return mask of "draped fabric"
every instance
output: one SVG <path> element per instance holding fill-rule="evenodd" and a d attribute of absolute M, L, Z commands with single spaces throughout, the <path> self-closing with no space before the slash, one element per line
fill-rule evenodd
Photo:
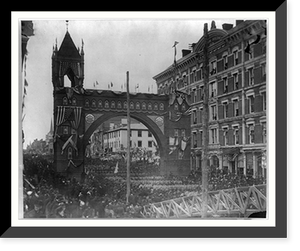
<path fill-rule="evenodd" d="M 71 113 L 66 120 L 63 121 L 69 120 L 71 125 L 72 129 L 74 129 L 74 132 L 64 144 L 62 148 L 62 155 L 63 153 L 63 152 L 69 143 L 70 143 L 73 148 L 75 149 L 77 154 L 78 154 L 77 144 L 78 134 L 78 128 L 80 124 L 81 116 L 81 112 L 82 108 L 80 107 L 71 107 L 73 108 L 68 108 L 68 112 L 72 111 L 71 112 Z"/>
<path fill-rule="evenodd" d="M 60 71 L 59 75 L 62 76 L 64 76 L 67 72 L 69 68 L 71 69 L 76 77 L 79 78 L 80 68 L 79 63 L 75 62 L 61 62 L 60 67 Z"/>
<path fill-rule="evenodd" d="M 59 135 L 57 133 L 58 127 L 64 122 L 65 112 L 65 107 L 61 106 L 58 106 L 57 109 L 56 124 L 56 126 L 54 136 L 54 142 L 55 142 L 57 137 L 59 137 Z"/>

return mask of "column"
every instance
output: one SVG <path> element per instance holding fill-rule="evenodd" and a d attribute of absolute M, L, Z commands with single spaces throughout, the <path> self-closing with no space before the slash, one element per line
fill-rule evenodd
<path fill-rule="evenodd" d="M 243 154 L 243 160 L 244 164 L 243 171 L 244 175 L 246 175 L 247 167 L 246 163 L 247 165 L 246 159 L 246 155 L 244 151 Z"/>

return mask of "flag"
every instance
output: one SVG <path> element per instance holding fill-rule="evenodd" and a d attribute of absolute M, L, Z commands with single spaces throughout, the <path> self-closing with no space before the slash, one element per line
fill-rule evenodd
<path fill-rule="evenodd" d="M 176 66 L 176 56 L 177 52 L 176 49 L 176 45 L 180 42 L 175 41 L 173 46 L 171 47 L 174 47 L 174 66 Z"/>

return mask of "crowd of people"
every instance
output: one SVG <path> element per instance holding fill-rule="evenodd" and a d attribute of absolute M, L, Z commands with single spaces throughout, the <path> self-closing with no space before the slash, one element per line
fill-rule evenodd
<path fill-rule="evenodd" d="M 172 175 L 165 177 L 158 174 L 157 165 L 144 167 L 137 164 L 131 168 L 131 178 L 132 180 L 130 188 L 131 193 L 127 204 L 126 197 L 126 168 L 114 162 L 106 162 L 99 165 L 95 162 L 86 167 L 86 174 L 84 182 L 72 178 L 68 178 L 55 172 L 53 168 L 53 162 L 40 156 L 24 156 L 24 218 L 139 218 L 143 217 L 142 212 L 145 205 L 184 196 L 201 193 L 201 174 L 193 172 L 187 177 L 179 177 Z M 209 190 L 216 190 L 264 183 L 265 181 L 260 178 L 254 179 L 254 178 L 216 171 L 209 174 Z"/>

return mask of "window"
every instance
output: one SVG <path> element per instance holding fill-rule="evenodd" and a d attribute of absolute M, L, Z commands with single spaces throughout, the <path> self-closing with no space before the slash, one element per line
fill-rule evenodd
<path fill-rule="evenodd" d="M 237 90 L 239 87 L 238 78 L 238 74 L 236 73 L 233 74 L 234 89 L 235 90 Z"/>
<path fill-rule="evenodd" d="M 234 116 L 239 116 L 239 102 L 236 98 L 234 101 L 233 99 L 234 109 Z"/>
<path fill-rule="evenodd" d="M 199 143 L 201 147 L 203 144 L 203 131 L 199 131 L 200 136 L 199 137 L 200 142 Z"/>
<path fill-rule="evenodd" d="M 194 81 L 194 72 L 193 70 L 190 74 L 190 83 L 193 83 Z"/>
<path fill-rule="evenodd" d="M 106 99 L 105 103 L 104 107 L 105 105 L 105 108 L 109 108 L 109 103 Z"/>
<path fill-rule="evenodd" d="M 160 103 L 160 110 L 164 110 L 164 104 L 162 103 Z"/>
<path fill-rule="evenodd" d="M 233 127 L 233 141 L 235 145 L 239 145 L 239 130 L 238 126 L 234 126 L 236 127 Z"/>
<path fill-rule="evenodd" d="M 212 105 L 210 111 L 210 120 L 217 120 L 216 105 Z"/>
<path fill-rule="evenodd" d="M 210 131 L 210 144 L 216 144 L 217 142 L 217 129 L 215 128 L 211 129 L 210 129 L 209 133 Z"/>
<path fill-rule="evenodd" d="M 92 107 L 96 107 L 96 100 L 93 99 L 92 102 Z"/>
<path fill-rule="evenodd" d="M 186 130 L 185 129 L 181 129 L 181 136 L 184 137 L 186 136 Z"/>
<path fill-rule="evenodd" d="M 252 96 L 248 96 L 249 101 L 248 105 L 249 103 L 249 113 L 253 113 L 254 111 L 254 95 L 250 95 Z"/>
<path fill-rule="evenodd" d="M 138 130 L 138 137 L 142 137 L 142 131 L 140 130 Z"/>
<path fill-rule="evenodd" d="M 148 103 L 148 110 L 152 110 L 152 103 Z"/>
<path fill-rule="evenodd" d="M 178 105 L 179 104 L 175 103 L 174 108 L 174 110 L 178 110 Z"/>
<path fill-rule="evenodd" d="M 228 128 L 224 128 L 226 129 L 222 129 L 224 130 L 223 134 L 224 140 L 224 146 L 228 145 Z"/>
<path fill-rule="evenodd" d="M 216 65 L 216 60 L 215 60 L 211 62 L 210 65 L 210 75 L 212 75 L 216 74 L 216 68 L 217 70 Z"/>
<path fill-rule="evenodd" d="M 196 110 L 193 110 L 192 114 L 192 118 L 193 122 L 192 120 L 193 124 L 197 124 L 197 115 Z"/>
<path fill-rule="evenodd" d="M 158 110 L 158 104 L 156 103 L 154 103 L 154 110 Z"/>
<path fill-rule="evenodd" d="M 73 98 L 72 101 L 72 105 L 75 105 L 75 107 L 77 103 L 76 98 Z"/>
<path fill-rule="evenodd" d="M 142 110 L 146 110 L 146 103 L 144 102 L 142 102 Z"/>
<path fill-rule="evenodd" d="M 117 104 L 117 108 L 121 109 L 122 107 L 122 105 L 120 101 L 118 101 Z"/>
<path fill-rule="evenodd" d="M 132 102 L 130 102 L 130 109 L 134 109 L 134 103 Z"/>
<path fill-rule="evenodd" d="M 267 132 L 266 123 L 262 123 L 262 141 L 263 143 L 267 143 Z"/>
<path fill-rule="evenodd" d="M 138 141 L 138 147 L 142 147 L 142 141 Z"/>
<path fill-rule="evenodd" d="M 148 137 L 152 137 L 152 134 L 149 130 L 148 133 Z"/>
<path fill-rule="evenodd" d="M 213 82 L 209 84 L 209 96 L 212 97 L 212 98 L 217 96 L 216 89 L 216 82 Z"/>
<path fill-rule="evenodd" d="M 197 133 L 194 131 L 192 134 L 192 140 L 193 148 L 196 148 L 197 146 Z"/>
<path fill-rule="evenodd" d="M 249 85 L 254 85 L 254 79 L 253 68 L 249 68 L 248 70 L 249 74 L 249 78 L 248 81 Z"/>
<path fill-rule="evenodd" d="M 234 65 L 237 65 L 238 63 L 238 50 L 234 50 L 236 51 L 233 51 Z"/>
<path fill-rule="evenodd" d="M 223 81 L 224 84 L 223 93 L 228 93 L 228 79 L 229 78 L 225 77 L 223 79 L 224 83 Z"/>
<path fill-rule="evenodd" d="M 223 110 L 224 118 L 228 118 L 228 106 L 229 108 L 228 102 L 223 102 Z"/>
<path fill-rule="evenodd" d="M 136 104 L 136 109 L 139 110 L 140 108 L 140 103 L 138 101 Z"/>
<path fill-rule="evenodd" d="M 225 71 L 228 67 L 228 56 L 226 55 L 223 56 L 224 67 Z"/>
<path fill-rule="evenodd" d="M 152 141 L 148 141 L 148 147 L 151 148 L 152 146 Z"/>
<path fill-rule="evenodd" d="M 266 92 L 262 92 L 263 102 L 263 110 L 266 111 L 267 107 L 267 101 Z"/>
<path fill-rule="evenodd" d="M 249 126 L 248 129 L 249 127 L 248 136 L 248 140 L 249 144 L 254 144 L 254 125 L 252 124 L 253 125 L 249 125 Z"/>
<path fill-rule="evenodd" d="M 68 105 L 68 102 L 66 97 L 64 97 L 63 100 L 63 105 Z"/>

